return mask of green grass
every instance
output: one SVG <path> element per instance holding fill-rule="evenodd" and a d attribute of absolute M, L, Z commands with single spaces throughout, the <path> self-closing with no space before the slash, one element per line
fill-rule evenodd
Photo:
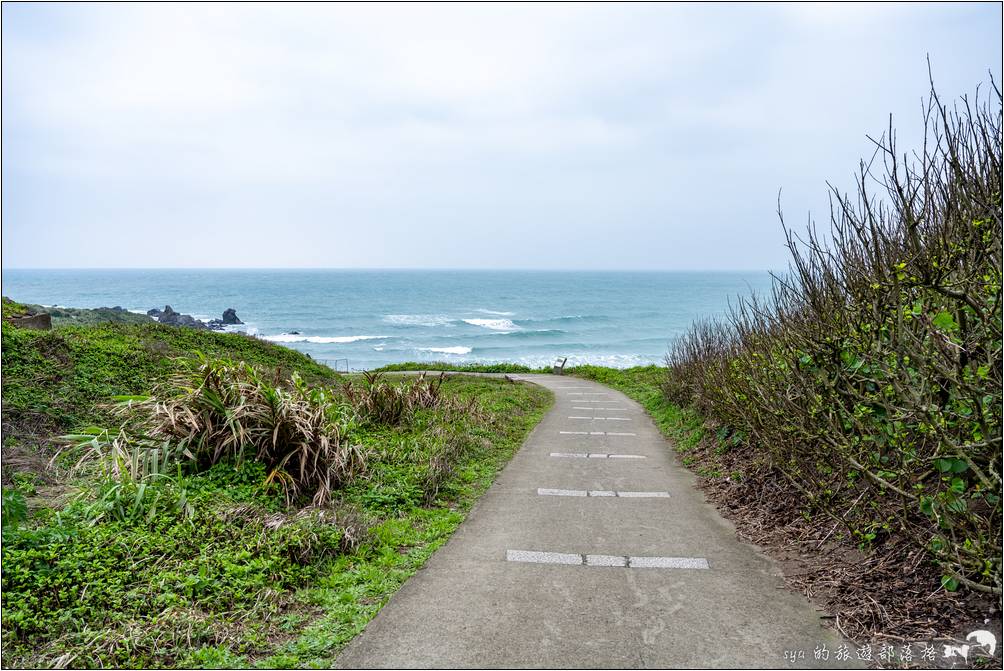
<path fill-rule="evenodd" d="M 6 319 L 10 317 L 15 317 L 23 315 L 29 311 L 27 305 L 16 302 L 6 297 L 2 297 L 2 301 L 0 301 L 0 311 L 2 311 L 2 318 Z"/>
<path fill-rule="evenodd" d="M 385 365 L 375 370 L 378 372 L 427 371 L 446 371 L 492 373 L 508 373 L 512 374 L 525 373 L 551 373 L 550 367 L 533 368 L 518 364 L 501 362 L 495 363 L 477 363 L 455 364 L 443 362 L 402 362 Z"/>
<path fill-rule="evenodd" d="M 264 467 L 252 461 L 218 464 L 205 472 L 169 474 L 149 484 L 145 495 L 95 474 L 66 481 L 74 496 L 65 504 L 40 496 L 44 489 L 30 473 L 18 473 L 4 490 L 3 569 L 3 666 L 325 667 L 456 528 L 551 404 L 549 391 L 500 379 L 455 376 L 442 383 L 444 397 L 478 400 L 481 413 L 465 413 L 449 408 L 422 410 L 401 426 L 361 424 L 350 438 L 365 447 L 368 465 L 365 473 L 337 492 L 335 503 L 322 514 L 287 508 L 282 493 L 264 483 Z M 62 328 L 46 333 L 3 325 L 3 424 L 20 430 L 8 439 L 21 449 L 31 449 L 68 430 L 111 421 L 103 404 L 111 395 L 147 393 L 179 368 L 175 358 L 200 351 L 299 374 L 318 384 L 338 380 L 330 370 L 293 351 L 247 337 L 162 326 L 106 325 Z M 170 503 L 183 495 L 193 510 L 189 519 L 178 506 L 136 507 L 140 514 L 115 517 L 99 514 L 124 494 L 126 508 L 155 492 Z M 29 517 L 6 515 L 8 498 L 15 504 L 29 498 Z"/>

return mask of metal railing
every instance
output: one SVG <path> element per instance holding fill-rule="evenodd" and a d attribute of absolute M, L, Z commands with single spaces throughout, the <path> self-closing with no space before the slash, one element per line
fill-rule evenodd
<path fill-rule="evenodd" d="M 331 368 L 336 372 L 343 373 L 350 373 L 348 358 L 339 358 L 337 359 L 314 359 L 318 362 Z"/>

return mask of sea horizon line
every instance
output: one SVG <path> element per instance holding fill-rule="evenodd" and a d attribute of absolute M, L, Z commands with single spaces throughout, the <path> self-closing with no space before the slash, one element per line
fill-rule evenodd
<path fill-rule="evenodd" d="M 322 266 L 298 267 L 265 266 L 231 267 L 196 266 L 146 267 L 116 266 L 94 267 L 50 266 L 52 267 L 4 266 L 2 271 L 281 271 L 285 272 L 306 271 L 351 272 L 493 272 L 614 273 L 732 273 L 777 272 L 778 269 L 762 268 L 711 268 L 695 269 L 625 268 L 486 268 L 464 267 L 326 267 Z"/>

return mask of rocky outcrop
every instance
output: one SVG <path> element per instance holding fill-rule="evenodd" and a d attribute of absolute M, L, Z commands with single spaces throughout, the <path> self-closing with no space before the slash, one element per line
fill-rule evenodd
<path fill-rule="evenodd" d="M 51 330 L 52 326 L 51 315 L 47 313 L 38 313 L 27 315 L 8 318 L 9 323 L 20 328 L 39 330 Z"/>
<path fill-rule="evenodd" d="M 23 328 L 38 330 L 50 330 L 52 326 L 52 319 L 50 314 L 39 306 L 20 304 L 5 296 L 2 298 L 3 308 L 3 320 L 11 325 Z"/>
<path fill-rule="evenodd" d="M 238 325 L 244 323 L 237 317 L 236 312 L 233 308 L 228 308 L 223 312 L 222 319 L 214 319 L 208 322 L 208 328 L 216 330 L 224 330 L 224 327 L 230 325 Z"/>
<path fill-rule="evenodd" d="M 229 308 L 223 312 L 223 318 L 204 322 L 189 315 L 178 313 L 169 305 L 165 305 L 164 310 L 152 309 L 146 313 L 151 317 L 156 319 L 159 323 L 176 326 L 183 326 L 200 329 L 223 330 L 226 325 L 244 324 L 237 316 L 234 308 Z"/>
<path fill-rule="evenodd" d="M 159 323 L 174 326 L 181 326 L 199 329 L 205 329 L 209 328 L 207 324 L 189 315 L 178 313 L 169 305 L 165 305 L 164 310 L 151 309 L 146 314 L 156 319 Z"/>

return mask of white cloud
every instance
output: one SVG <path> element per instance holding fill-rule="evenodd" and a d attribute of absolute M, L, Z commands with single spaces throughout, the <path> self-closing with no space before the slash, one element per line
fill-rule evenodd
<path fill-rule="evenodd" d="M 241 246 L 239 265 L 329 264 L 322 244 L 306 253 L 296 242 L 270 241 L 276 220 L 312 240 L 333 241 L 327 221 L 340 221 L 338 263 L 368 266 L 408 264 L 417 250 L 432 265 L 591 265 L 770 266 L 784 257 L 770 206 L 779 185 L 802 195 L 797 204 L 825 203 L 821 179 L 848 174 L 865 147 L 863 136 L 892 109 L 913 111 L 923 91 L 925 49 L 958 48 L 942 61 L 951 95 L 970 89 L 999 57 L 1000 35 L 982 27 L 1000 8 L 633 5 L 5 5 L 3 42 L 5 263 L 65 265 L 51 248 L 43 259 L 30 243 L 40 230 L 56 240 L 71 227 L 87 226 L 95 244 L 94 265 L 136 265 L 119 259 L 167 225 Z M 650 231 L 651 245 L 611 238 L 599 246 L 573 234 L 583 227 L 596 231 L 624 226 Z M 728 250 L 692 223 L 710 205 L 721 209 L 712 218 L 723 239 L 734 241 L 741 253 Z M 218 256 L 179 246 L 166 262 L 213 266 Z M 462 220 L 467 241 L 444 250 L 431 241 Z M 541 252 L 525 235 L 564 242 L 558 256 Z M 660 252 L 660 245 L 682 250 L 681 256 Z M 981 29 L 990 39 L 971 39 Z"/>

